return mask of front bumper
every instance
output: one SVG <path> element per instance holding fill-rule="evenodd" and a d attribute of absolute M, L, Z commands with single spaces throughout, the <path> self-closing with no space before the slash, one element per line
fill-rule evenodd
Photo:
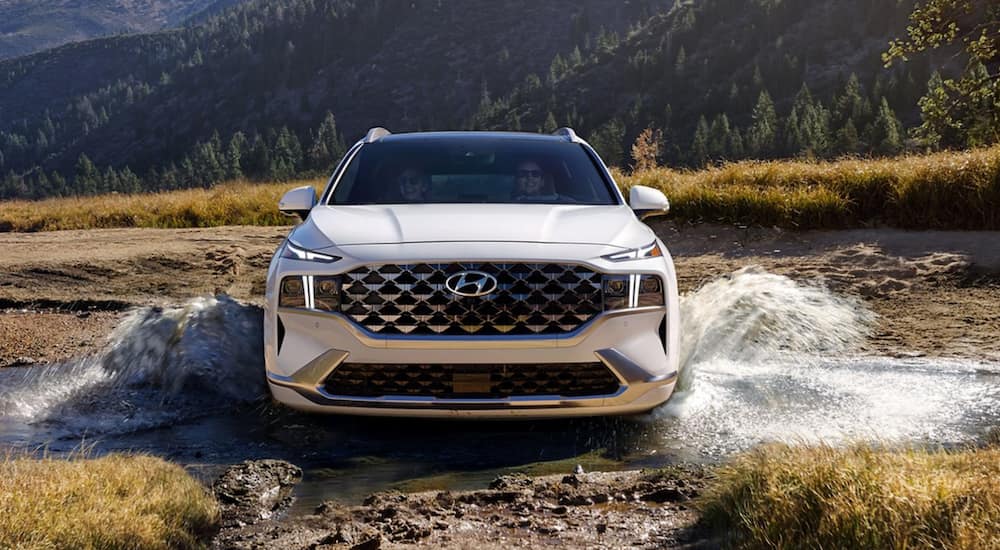
<path fill-rule="evenodd" d="M 275 400 L 297 409 L 318 412 L 382 416 L 500 418 L 507 417 L 530 418 L 632 414 L 647 411 L 667 400 L 672 392 L 678 376 L 676 350 L 666 349 L 660 329 L 667 311 L 666 307 L 648 307 L 603 313 L 574 332 L 559 336 L 489 337 L 385 337 L 369 333 L 340 314 L 281 308 L 268 316 L 268 324 L 281 322 L 283 335 L 280 347 L 275 338 L 267 338 L 265 349 L 268 382 Z M 435 364 L 478 363 L 532 364 L 601 362 L 619 379 L 619 389 L 611 394 L 580 397 L 549 395 L 516 396 L 503 398 L 443 398 L 416 396 L 359 397 L 329 394 L 324 387 L 324 381 L 340 365 L 349 360 L 354 363 Z M 265 333 L 275 334 L 270 325 Z"/>

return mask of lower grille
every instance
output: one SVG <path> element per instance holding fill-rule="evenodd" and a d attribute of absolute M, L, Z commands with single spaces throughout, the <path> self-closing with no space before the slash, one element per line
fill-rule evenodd
<path fill-rule="evenodd" d="M 619 380 L 602 362 L 589 363 L 535 364 L 446 364 L 426 365 L 345 363 L 337 368 L 325 381 L 325 390 L 332 395 L 364 397 L 411 396 L 442 398 L 500 398 L 530 396 L 554 396 L 575 397 L 609 395 L 619 390 Z"/>

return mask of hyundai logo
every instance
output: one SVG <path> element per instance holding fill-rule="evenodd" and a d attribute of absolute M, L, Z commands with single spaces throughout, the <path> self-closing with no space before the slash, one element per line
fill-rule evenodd
<path fill-rule="evenodd" d="M 498 281 L 494 276 L 480 271 L 462 271 L 451 276 L 446 280 L 445 285 L 448 290 L 457 295 L 467 297 L 475 297 L 484 296 L 492 293 L 498 288 Z"/>

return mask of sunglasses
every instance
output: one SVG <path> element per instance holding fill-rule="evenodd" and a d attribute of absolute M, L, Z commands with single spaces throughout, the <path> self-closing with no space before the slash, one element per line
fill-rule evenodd
<path fill-rule="evenodd" d="M 541 178 L 544 173 L 540 170 L 517 170 L 517 177 L 522 178 Z"/>

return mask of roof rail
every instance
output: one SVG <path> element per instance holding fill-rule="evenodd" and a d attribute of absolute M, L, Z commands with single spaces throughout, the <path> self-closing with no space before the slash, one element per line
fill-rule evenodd
<path fill-rule="evenodd" d="M 562 127 L 553 132 L 553 135 L 563 137 L 567 141 L 575 143 L 582 143 L 583 141 L 575 132 L 572 128 L 566 127 Z"/>
<path fill-rule="evenodd" d="M 372 127 L 367 133 L 362 142 L 371 143 L 377 141 L 386 136 L 391 135 L 391 132 L 384 128 L 380 127 Z"/>

